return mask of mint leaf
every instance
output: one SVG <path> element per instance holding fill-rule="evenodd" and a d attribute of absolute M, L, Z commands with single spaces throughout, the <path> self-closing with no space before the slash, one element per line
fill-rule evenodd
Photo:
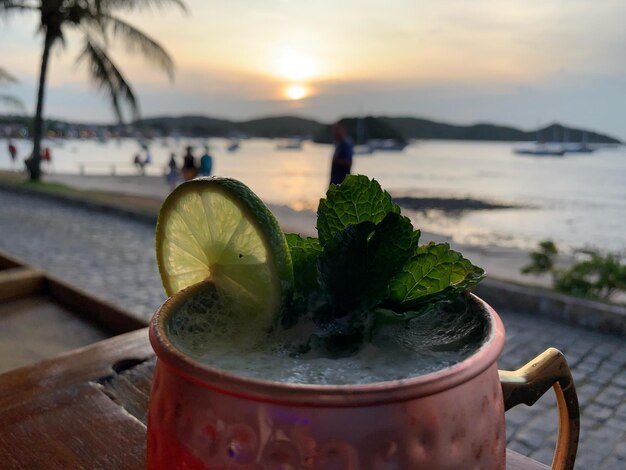
<path fill-rule="evenodd" d="M 447 243 L 441 244 L 430 243 L 429 245 L 421 246 L 399 274 L 390 282 L 388 301 L 400 311 L 415 309 L 427 302 L 435 302 L 453 297 L 477 284 L 484 276 L 484 271 L 474 265 L 459 253 L 451 249 Z"/>
<path fill-rule="evenodd" d="M 334 234 L 345 229 L 350 225 L 354 225 L 364 222 L 371 222 L 377 225 L 389 212 L 400 213 L 400 208 L 392 200 L 391 196 L 381 188 L 378 182 L 361 175 L 348 175 L 341 185 L 331 185 L 325 199 L 321 199 L 319 205 L 317 213 L 317 226 L 320 243 L 324 245 L 333 238 Z"/>
<path fill-rule="evenodd" d="M 310 237 L 304 238 L 297 234 L 285 234 L 290 251 L 293 264 L 295 292 L 296 296 L 304 297 L 313 292 L 319 289 L 318 270 L 317 264 L 318 259 L 322 252 L 322 249 L 318 240 Z"/>
<path fill-rule="evenodd" d="M 409 219 L 391 211 L 378 225 L 368 221 L 346 227 L 326 243 L 319 261 L 319 268 L 323 285 L 330 294 L 331 300 L 339 314 L 355 310 L 364 310 L 376 305 L 386 298 L 389 281 L 401 270 L 406 260 L 416 251 L 420 231 L 414 231 Z"/>
<path fill-rule="evenodd" d="M 319 269 L 322 283 L 329 295 L 333 309 L 332 316 L 340 316 L 359 307 L 364 308 L 368 302 L 366 298 L 372 294 L 363 288 L 369 283 L 375 283 L 376 279 L 369 279 L 366 258 L 368 240 L 375 228 L 375 223 L 366 221 L 355 225 L 351 225 L 336 233 L 332 239 L 328 240 L 323 249 L 323 253 L 319 260 Z"/>
<path fill-rule="evenodd" d="M 368 250 L 367 254 L 369 265 L 369 275 L 383 279 L 386 283 L 401 270 L 405 263 L 417 249 L 421 231 L 413 229 L 410 219 L 392 211 L 378 224 L 368 244 Z"/>

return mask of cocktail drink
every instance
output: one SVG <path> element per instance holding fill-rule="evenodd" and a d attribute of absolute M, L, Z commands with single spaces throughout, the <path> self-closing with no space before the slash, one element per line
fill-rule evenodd
<path fill-rule="evenodd" d="M 419 234 L 377 184 L 364 177 L 350 177 L 339 187 L 332 187 L 318 210 L 318 239 L 283 234 L 266 207 L 241 183 L 222 179 L 203 179 L 184 184 L 164 203 L 157 230 L 157 256 L 168 299 L 151 320 L 150 339 L 158 357 L 150 402 L 148 430 L 148 468 L 272 469 L 505 468 L 504 410 L 519 403 L 531 404 L 554 384 L 561 412 L 559 441 L 554 468 L 573 468 L 578 433 L 577 404 L 570 373 L 559 351 L 550 350 L 516 373 L 498 372 L 495 362 L 504 345 L 504 329 L 496 313 L 481 300 L 465 291 L 481 279 L 484 272 L 445 245 L 417 245 Z"/>

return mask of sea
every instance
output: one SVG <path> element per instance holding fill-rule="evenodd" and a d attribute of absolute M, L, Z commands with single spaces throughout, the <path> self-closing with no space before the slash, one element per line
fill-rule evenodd
<path fill-rule="evenodd" d="M 352 172 L 375 178 L 395 197 L 415 198 L 418 205 L 420 198 L 469 198 L 511 207 L 497 209 L 450 211 L 433 208 L 418 210 L 403 210 L 422 230 L 448 236 L 459 244 L 490 245 L 531 249 L 541 240 L 552 239 L 564 252 L 592 248 L 626 255 L 626 146 L 606 146 L 588 154 L 567 154 L 563 157 L 527 156 L 514 154 L 515 142 L 415 141 L 401 152 L 382 152 L 355 156 Z M 167 138 L 148 141 L 152 163 L 146 167 L 146 174 L 163 176 L 171 153 L 175 154 L 180 165 L 185 146 L 191 145 L 197 158 L 202 154 L 204 145 L 208 145 L 214 158 L 214 174 L 241 179 L 266 202 L 288 206 L 296 210 L 315 210 L 328 185 L 332 146 L 304 141 L 300 149 L 280 149 L 283 142 L 277 139 L 241 139 L 239 149 L 231 153 L 228 149 L 230 142 L 225 139 L 184 139 Z M 145 159 L 145 149 L 135 138 L 103 141 L 91 140 L 58 140 L 45 142 L 52 152 L 52 162 L 45 171 L 75 174 L 137 174 L 132 158 L 138 153 Z M 12 168 L 6 145 L 0 144 L 0 169 Z M 25 140 L 16 140 L 20 161 L 30 150 L 31 144 Z"/>

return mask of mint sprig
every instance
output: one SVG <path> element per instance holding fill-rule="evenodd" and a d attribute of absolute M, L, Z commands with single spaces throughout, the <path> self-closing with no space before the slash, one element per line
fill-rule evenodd
<path fill-rule="evenodd" d="M 294 288 L 297 296 L 305 297 L 319 289 L 317 261 L 319 256 L 323 251 L 318 239 L 309 237 L 304 238 L 297 234 L 285 234 L 290 251 L 292 259 L 294 275 Z"/>
<path fill-rule="evenodd" d="M 317 213 L 317 223 L 318 237 L 320 242 L 323 246 L 339 232 L 351 225 L 355 225 L 367 221 L 376 224 L 383 220 L 389 213 L 400 213 L 400 207 L 394 203 L 390 195 L 380 187 L 379 183 L 364 176 L 356 175 L 349 175 L 341 185 L 331 185 L 325 199 L 320 200 Z"/>
<path fill-rule="evenodd" d="M 317 225 L 319 239 L 305 238 L 295 234 L 286 234 L 294 268 L 295 290 L 294 302 L 282 324 L 291 327 L 301 315 L 310 315 L 320 330 L 310 342 L 324 345 L 334 354 L 354 351 L 376 326 L 386 323 L 408 321 L 433 308 L 438 302 L 449 302 L 474 286 L 484 277 L 484 271 L 445 244 L 430 244 L 418 247 L 420 231 L 414 229 L 409 219 L 400 215 L 400 209 L 376 181 L 360 175 L 349 175 L 340 186 L 331 185 L 326 197 L 320 200 Z"/>
<path fill-rule="evenodd" d="M 414 255 L 404 266 L 399 274 L 390 282 L 387 301 L 399 311 L 404 311 L 418 308 L 424 304 L 449 299 L 475 286 L 484 276 L 484 270 L 475 266 L 459 253 L 451 249 L 447 243 L 438 244 L 432 243 L 419 247 Z"/>

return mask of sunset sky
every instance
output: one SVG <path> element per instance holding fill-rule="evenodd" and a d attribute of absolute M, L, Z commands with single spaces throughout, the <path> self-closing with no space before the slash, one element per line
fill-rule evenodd
<path fill-rule="evenodd" d="M 125 55 L 123 48 L 113 48 L 113 55 L 136 88 L 144 116 L 189 113 L 239 119 L 288 113 L 330 121 L 344 115 L 367 114 L 410 115 L 460 123 L 495 122 L 530 128 L 556 120 L 571 125 L 593 128 L 626 139 L 626 27 L 626 1 L 620 0 L 418 0 L 319 0 L 306 2 L 282 0 L 230 0 L 226 2 L 187 0 L 189 14 L 172 9 L 162 13 L 135 14 L 125 18 L 160 41 L 173 56 L 177 69 L 174 83 L 136 57 Z M 88 84 L 85 69 L 74 65 L 80 43 L 77 36 L 69 35 L 66 49 L 58 48 L 52 57 L 46 109 L 46 115 L 82 121 L 110 122 L 113 118 L 108 101 Z M 32 112 L 42 37 L 35 35 L 38 17 L 24 13 L 0 22 L 0 63 L 21 81 L 2 90 L 19 96 Z"/>

